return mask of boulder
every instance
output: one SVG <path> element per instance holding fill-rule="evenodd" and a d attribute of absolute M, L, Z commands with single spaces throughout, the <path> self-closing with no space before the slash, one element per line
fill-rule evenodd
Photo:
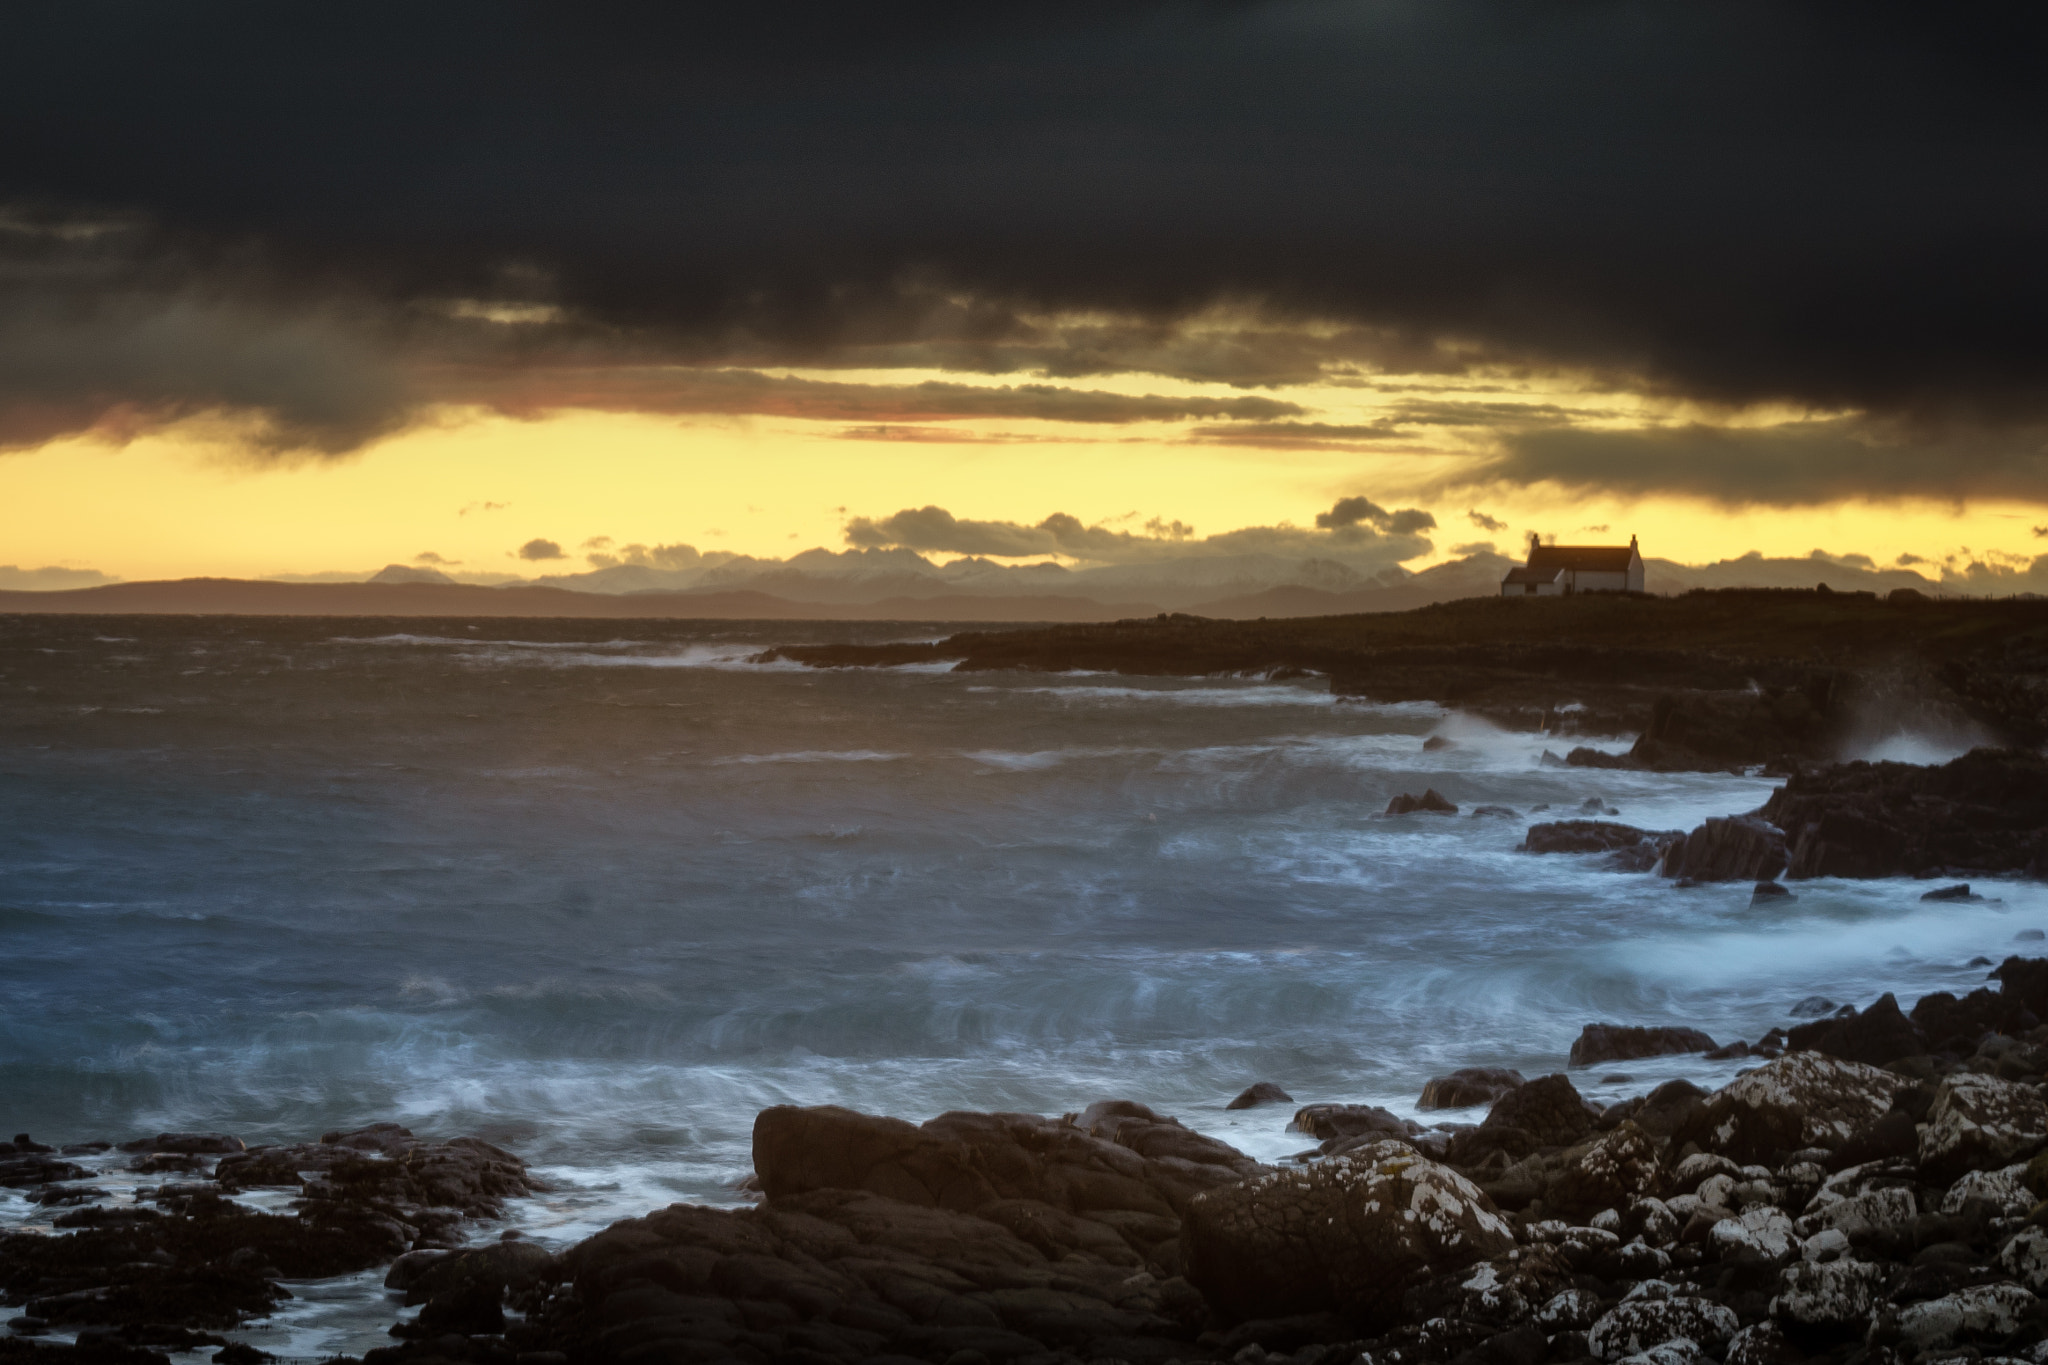
<path fill-rule="evenodd" d="M 1445 1076 L 1433 1078 L 1425 1084 L 1416 1108 L 1425 1111 L 1470 1107 L 1491 1103 L 1509 1091 L 1527 1082 L 1519 1071 L 1505 1068 L 1471 1067 L 1458 1069 Z"/>
<path fill-rule="evenodd" d="M 1538 1146 L 1569 1146 L 1592 1133 L 1600 1112 L 1582 1098 L 1565 1074 L 1555 1073 L 1520 1085 L 1499 1097 L 1480 1127 L 1518 1129 L 1530 1134 Z"/>
<path fill-rule="evenodd" d="M 1902 1343 L 1924 1352 L 1971 1340 L 1995 1341 L 2010 1337 L 2036 1310 L 2040 1302 L 2032 1292 L 2013 1284 L 1992 1284 L 1969 1287 L 1942 1297 L 1899 1308 L 1895 1326 Z"/>
<path fill-rule="evenodd" d="M 1964 1054 L 1974 1051 L 1978 1039 L 1987 1032 L 2010 1034 L 2032 1027 L 2038 1022 L 2033 1011 L 2010 990 L 1995 991 L 1982 987 L 1960 998 L 1945 991 L 1923 996 L 1909 1014 L 1913 1023 L 1928 1040 L 1929 1048 Z"/>
<path fill-rule="evenodd" d="M 1384 813 L 1389 816 L 1398 816 L 1413 813 L 1428 813 L 1457 814 L 1458 807 L 1431 787 L 1420 796 L 1403 793 L 1391 799 Z"/>
<path fill-rule="evenodd" d="M 1924 1032 L 1902 1012 L 1893 994 L 1886 993 L 1864 1011 L 1818 1020 L 1789 1029 L 1786 1044 L 1790 1051 L 1813 1050 L 1838 1058 L 1881 1066 L 1898 1058 L 1926 1054 L 1929 1040 Z"/>
<path fill-rule="evenodd" d="M 1289 1127 L 1324 1141 L 1361 1137 L 1389 1137 L 1404 1140 L 1420 1127 L 1380 1106 L 1328 1103 L 1303 1106 L 1293 1117 Z"/>
<path fill-rule="evenodd" d="M 1769 1163 L 1776 1155 L 1808 1148 L 1834 1148 L 1890 1110 L 1895 1094 L 1906 1083 L 1899 1077 L 1869 1065 L 1803 1052 L 1786 1055 L 1740 1077 L 1715 1093 L 1671 1139 L 1681 1148 L 1688 1140 L 1742 1164 Z"/>
<path fill-rule="evenodd" d="M 1596 1023 L 1586 1025 L 1571 1047 L 1568 1062 L 1569 1066 L 1580 1067 L 1650 1057 L 1705 1052 L 1716 1048 L 1714 1040 L 1702 1031 L 1685 1027 L 1663 1026 L 1652 1027 Z"/>
<path fill-rule="evenodd" d="M 2048 1289 L 2048 1230 L 2038 1226 L 2028 1226 L 2015 1235 L 1999 1252 L 1998 1263 L 2004 1270 L 2037 1295 Z"/>
<path fill-rule="evenodd" d="M 2038 1201 L 2026 1182 L 2027 1164 L 2019 1163 L 1997 1170 L 1982 1170 L 1968 1172 L 1955 1181 L 1942 1197 L 1938 1206 L 1939 1212 L 1950 1215 L 1962 1214 L 1973 1201 L 1981 1201 L 1995 1211 L 1998 1217 L 2017 1219 L 2024 1218 Z"/>
<path fill-rule="evenodd" d="M 1801 1244 L 1795 1233 L 1792 1219 L 1776 1208 L 1766 1204 L 1760 1204 L 1745 1209 L 1736 1216 L 1715 1222 L 1709 1233 L 1709 1241 L 1725 1255 L 1741 1250 L 1771 1263 L 1784 1263 L 1798 1254 Z"/>
<path fill-rule="evenodd" d="M 1712 1349 L 1730 1340 L 1740 1323 L 1732 1310 L 1702 1298 L 1676 1294 L 1666 1297 L 1627 1298 L 1595 1323 L 1586 1336 L 1593 1357 L 1605 1361 L 1616 1361 L 1679 1339 Z"/>
<path fill-rule="evenodd" d="M 1293 1097 L 1276 1084 L 1269 1082 L 1258 1082 L 1243 1091 L 1226 1105 L 1226 1110 L 1235 1111 L 1273 1103 L 1293 1103 Z"/>
<path fill-rule="evenodd" d="M 1947 1184 L 1967 1171 L 2000 1168 L 2030 1155 L 2048 1141 L 2048 1107 L 2033 1088 L 1974 1073 L 1960 1071 L 1942 1080 L 1921 1135 L 1918 1154 L 1922 1169 L 1932 1178 Z"/>
<path fill-rule="evenodd" d="M 1618 1127 L 1570 1154 L 1544 1193 L 1546 1207 L 1568 1215 L 1590 1215 L 1605 1209 L 1625 1208 L 1656 1189 L 1661 1182 L 1662 1165 L 1656 1139 L 1632 1122 L 1624 1120 Z"/>
<path fill-rule="evenodd" d="M 1770 1315 L 1796 1336 L 1812 1337 L 1861 1332 L 1883 1291 L 1887 1271 L 1883 1265 L 1838 1258 L 1824 1263 L 1802 1261 L 1784 1268 L 1769 1307 Z"/>
<path fill-rule="evenodd" d="M 1695 882 L 1749 881 L 1753 883 L 1773 880 L 1786 870 L 1787 856 L 1784 834 L 1775 826 L 1756 816 L 1713 817 L 1669 846 L 1657 870 L 1665 877 Z"/>
<path fill-rule="evenodd" d="M 1403 1143 L 1388 1141 L 1305 1168 L 1279 1171 L 1205 1192 L 1192 1202 L 1184 1226 L 1190 1278 L 1221 1310 L 1243 1319 L 1336 1310 L 1363 1324 L 1385 1328 L 1398 1321 L 1401 1295 L 1412 1281 L 1502 1255 L 1514 1247 L 1513 1229 L 1478 1188 L 1448 1168 L 1426 1160 Z"/>

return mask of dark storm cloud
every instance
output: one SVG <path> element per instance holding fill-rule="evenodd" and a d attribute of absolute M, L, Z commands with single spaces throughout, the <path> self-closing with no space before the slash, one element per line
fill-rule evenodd
<path fill-rule="evenodd" d="M 757 415 L 840 421 L 923 421 L 998 418 L 1105 424 L 1156 421 L 1277 418 L 1302 414 L 1300 404 L 1258 396 L 1222 398 L 1130 395 L 1041 384 L 992 386 L 933 381 L 904 385 L 825 381 L 740 370 L 693 370 L 670 366 L 508 369 L 473 367 L 438 372 L 436 388 L 444 397 L 484 403 L 505 412 L 536 413 L 567 407 L 695 415 Z"/>
<path fill-rule="evenodd" d="M 383 324 L 361 307 L 293 289 L 245 261 L 215 260 L 203 265 L 130 222 L 0 215 L 0 449 L 19 448 L 90 429 L 114 437 L 200 416 L 232 416 L 239 439 L 261 451 L 335 452 L 352 448 L 403 424 L 414 401 Z"/>
<path fill-rule="evenodd" d="M 1442 3 L 1112 3 L 673 6 L 647 0 L 250 3 L 246 0 L 24 0 L 0 49 L 0 199 L 122 218 L 206 247 L 177 256 L 188 273 L 64 294 L 71 322 L 0 296 L 58 339 L 59 360 L 0 357 L 0 394 L 17 440 L 108 412 L 244 411 L 277 428 L 272 444 L 340 448 L 405 418 L 402 366 L 428 354 L 512 367 L 537 344 L 710 365 L 919 364 L 1068 378 L 1130 369 L 1254 385 L 1381 369 L 1453 371 L 1474 363 L 1583 371 L 1600 381 L 1731 405 L 1770 401 L 1992 427 L 2048 414 L 2048 107 L 2037 96 L 2043 13 L 2022 6 L 1738 0 L 1710 6 L 1587 0 L 1446 0 Z M 253 256 L 290 288 L 243 291 L 223 257 Z M 1877 461 L 1859 490 L 1884 492 L 1901 467 Z M 488 307 L 425 320 L 450 299 Z"/>
<path fill-rule="evenodd" d="M 1696 424 L 1662 429 L 1606 430 L 1547 429 L 1507 435 L 1494 458 L 1448 481 L 1444 485 L 1555 483 L 1566 487 L 1634 493 L 1677 492 L 1728 504 L 1809 505 L 1862 496 L 1909 495 L 1949 501 L 1981 496 L 2048 501 L 2048 428 L 1920 430 L 1912 426 L 1843 419 L 1751 428 L 1725 428 Z"/>

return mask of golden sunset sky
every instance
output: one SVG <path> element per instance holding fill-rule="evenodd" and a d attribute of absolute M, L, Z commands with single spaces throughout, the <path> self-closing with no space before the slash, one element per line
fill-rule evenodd
<path fill-rule="evenodd" d="M 1355 495 L 1433 512 L 1432 550 L 1406 563 L 1417 570 L 1482 542 L 1514 555 L 1529 531 L 1592 544 L 1639 535 L 1646 554 L 1695 564 L 1745 554 L 1863 553 L 1888 566 L 1904 555 L 2026 561 L 2039 551 L 2047 509 L 2007 499 L 1839 498 L 1796 506 L 1484 480 L 1492 432 L 1486 426 L 1418 425 L 1384 440 L 1263 435 L 1241 444 L 1227 422 L 974 419 L 855 423 L 768 414 L 685 415 L 562 408 L 524 416 L 456 404 L 432 406 L 402 430 L 340 455 L 256 453 L 224 419 L 191 419 L 123 440 L 89 432 L 0 456 L 0 507 L 7 508 L 3 561 L 93 569 L 124 579 L 365 571 L 431 553 L 464 572 L 533 574 L 581 570 L 586 542 L 678 543 L 775 559 L 812 547 L 844 549 L 846 521 L 934 503 L 964 518 L 1035 523 L 1055 511 L 1129 531 L 1154 518 L 1185 523 L 1201 536 L 1250 526 L 1305 525 L 1338 498 Z M 1302 406 L 1312 425 L 1354 427 L 1385 419 L 1419 390 L 1445 403 L 1562 408 L 1586 430 L 1682 426 L 1703 416 L 1691 407 L 1525 379 L 1377 376 L 1373 385 L 1283 385 L 1259 393 Z M 1244 389 L 1122 374 L 1069 385 L 1074 391 L 1240 398 Z M 825 382 L 899 386 L 964 378 L 934 371 L 778 372 Z M 524 563 L 514 551 L 536 537 L 559 542 L 568 560 Z M 999 390 L 1005 382 L 971 375 L 963 382 Z M 1506 525 L 1496 532 L 1474 521 L 1473 511 Z M 1751 426 L 1785 414 L 1739 416 Z"/>

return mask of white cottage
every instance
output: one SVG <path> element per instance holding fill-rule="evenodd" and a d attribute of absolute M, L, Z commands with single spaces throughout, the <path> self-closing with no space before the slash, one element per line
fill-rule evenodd
<path fill-rule="evenodd" d="M 1591 592 L 1644 592 L 1644 567 L 1634 535 L 1626 547 L 1559 546 L 1532 543 L 1526 565 L 1510 570 L 1502 579 L 1502 596 L 1563 595 Z"/>

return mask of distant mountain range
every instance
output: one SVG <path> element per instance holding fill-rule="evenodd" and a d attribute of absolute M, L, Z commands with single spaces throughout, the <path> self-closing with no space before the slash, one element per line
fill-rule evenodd
<path fill-rule="evenodd" d="M 1397 566 L 1358 566 L 1331 559 L 1291 559 L 1274 555 L 1192 556 L 1084 569 L 1048 564 L 1012 566 L 976 558 L 938 565 L 908 550 L 815 550 L 781 561 L 734 558 L 677 569 L 632 564 L 500 584 L 464 583 L 436 569 L 394 565 L 351 581 L 286 581 L 206 578 L 120 583 L 57 591 L 0 591 L 0 612 L 445 616 L 653 617 L 727 619 L 892 619 L 926 621 L 1099 621 L 1176 611 L 1223 618 L 1291 617 L 1404 610 L 1440 601 L 1497 594 L 1500 577 L 1517 562 L 1496 553 L 1477 553 L 1414 573 Z M 1648 590 L 1663 593 L 1718 587 L 1811 587 L 1822 581 L 1839 590 L 1953 590 L 1908 569 L 1882 569 L 1822 556 L 1772 559 L 1754 554 L 1697 567 L 1652 558 L 1645 563 Z"/>

